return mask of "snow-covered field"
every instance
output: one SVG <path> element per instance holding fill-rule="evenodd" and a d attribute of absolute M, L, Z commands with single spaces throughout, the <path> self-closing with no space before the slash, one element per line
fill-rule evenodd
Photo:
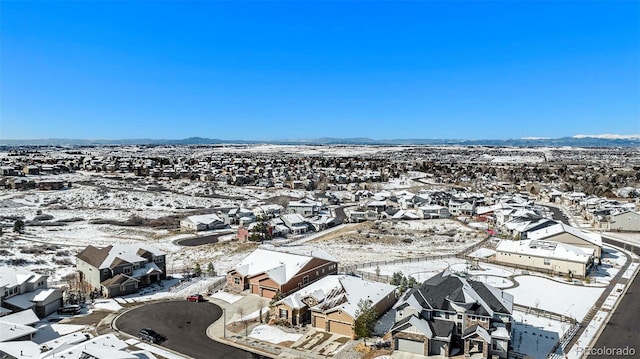
<path fill-rule="evenodd" d="M 545 359 L 552 349 L 567 330 L 571 327 L 570 323 L 558 321 L 519 311 L 514 311 L 513 316 L 515 321 L 513 325 L 512 344 L 514 351 L 525 354 L 536 359 Z"/>
<path fill-rule="evenodd" d="M 514 295 L 515 302 L 519 304 L 552 312 L 574 318 L 579 321 L 582 320 L 587 313 L 604 290 L 604 288 L 587 287 L 563 283 L 537 276 L 517 276 L 516 279 L 520 285 L 514 288 L 505 290 Z"/>

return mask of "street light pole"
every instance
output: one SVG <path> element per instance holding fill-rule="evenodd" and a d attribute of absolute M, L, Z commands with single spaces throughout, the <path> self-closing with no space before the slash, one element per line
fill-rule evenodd
<path fill-rule="evenodd" d="M 224 308 L 222 308 L 223 314 L 223 339 L 226 339 L 226 309 Z"/>

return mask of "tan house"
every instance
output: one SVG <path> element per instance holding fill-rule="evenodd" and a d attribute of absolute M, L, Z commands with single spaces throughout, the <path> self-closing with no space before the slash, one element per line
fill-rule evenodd
<path fill-rule="evenodd" d="M 567 244 L 555 242 L 536 240 L 523 240 L 519 241 L 507 240 L 502 240 L 498 245 L 496 249 L 496 261 L 512 266 L 523 268 L 527 268 L 538 269 L 544 272 L 554 274 L 569 274 L 576 277 L 583 278 L 585 277 L 593 264 L 593 260 L 594 250 L 590 248 L 579 247 Z"/>
<path fill-rule="evenodd" d="M 382 283 L 369 281 L 357 277 L 345 275 L 332 275 L 323 278 L 275 303 L 275 313 L 278 318 L 293 325 L 304 324 L 310 324 L 315 328 L 337 334 L 354 337 L 353 326 L 358 308 L 358 303 L 362 300 L 370 300 L 378 315 L 385 313 L 396 301 L 395 291 L 397 286 Z"/>
<path fill-rule="evenodd" d="M 139 288 L 143 287 L 166 278 L 166 266 L 165 253 L 147 245 L 133 244 L 126 244 L 97 248 L 90 245 L 76 255 L 77 263 L 77 268 L 80 273 L 80 279 L 99 291 L 105 296 L 110 297 L 130 294 L 137 292 Z"/>
<path fill-rule="evenodd" d="M 303 254 L 292 253 L 259 248 L 246 257 L 232 269 L 227 272 L 227 288 L 238 292 L 246 290 L 265 298 L 273 298 L 277 292 L 287 295 L 308 285 L 328 275 L 336 274 L 338 269 L 338 260 L 322 250 L 316 250 Z"/>
<path fill-rule="evenodd" d="M 587 249 L 594 249 L 594 258 L 601 258 L 602 246 L 602 238 L 600 234 L 582 231 L 574 227 L 561 223 L 557 223 L 557 224 L 529 232 L 526 235 L 527 239 L 536 240 L 541 240 L 562 243 Z"/>

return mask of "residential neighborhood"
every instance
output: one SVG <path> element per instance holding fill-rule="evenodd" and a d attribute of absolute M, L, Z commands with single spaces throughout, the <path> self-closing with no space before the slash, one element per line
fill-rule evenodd
<path fill-rule="evenodd" d="M 474 148 L 461 158 L 458 150 L 438 147 L 382 148 L 363 154 L 364 148 L 309 148 L 311 154 L 295 155 L 285 146 L 268 155 L 261 146 L 170 148 L 150 148 L 147 156 L 126 146 L 119 148 L 83 148 L 73 152 L 49 147 L 2 153 L 2 165 L 0 294 L 0 352 L 9 357 L 21 358 L 69 350 L 70 358 L 93 357 L 179 358 L 200 357 L 200 352 L 227 348 L 264 357 L 517 358 L 556 359 L 596 331 L 588 329 L 608 316 L 639 268 L 633 245 L 640 244 L 640 191 L 636 177 L 638 157 L 615 149 L 588 150 L 550 149 L 554 160 L 544 160 L 536 149 L 512 149 L 508 156 L 499 148 Z M 173 327 L 173 315 L 204 321 L 199 344 L 186 348 L 176 344 L 184 328 Z M 616 174 L 616 186 L 606 190 L 581 180 L 597 167 Z M 571 296 L 563 301 L 537 297 L 545 286 Z M 157 330 L 165 340 L 144 341 L 138 330 Z M 112 347 L 107 353 L 94 350 L 105 342 Z M 166 320 L 147 313 L 157 307 Z M 527 338 L 532 332 L 545 340 Z"/>

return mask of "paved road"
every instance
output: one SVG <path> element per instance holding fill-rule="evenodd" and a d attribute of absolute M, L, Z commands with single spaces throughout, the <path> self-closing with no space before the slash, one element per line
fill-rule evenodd
<path fill-rule="evenodd" d="M 203 302 L 199 303 L 182 301 L 168 301 L 144 305 L 129 311 L 117 318 L 115 325 L 121 331 L 137 337 L 139 329 L 146 327 L 153 329 L 167 338 L 160 346 L 171 349 L 197 359 L 222 358 L 240 359 L 251 358 L 265 358 L 261 356 L 219 343 L 209 338 L 206 334 L 207 327 L 218 319 L 222 314 L 222 309 L 213 303 Z"/>
<path fill-rule="evenodd" d="M 174 242 L 179 245 L 186 246 L 197 246 L 205 244 L 217 243 L 219 241 L 219 237 L 227 235 L 234 233 L 233 231 L 228 231 L 205 236 L 197 236 L 178 240 L 178 241 Z"/>
<path fill-rule="evenodd" d="M 616 356 L 609 353 L 604 352 L 604 348 L 622 348 L 628 347 L 635 349 L 635 355 L 625 357 L 634 358 L 640 357 L 640 310 L 638 310 L 640 299 L 640 281 L 636 278 L 633 282 L 629 284 L 629 288 L 607 324 L 604 330 L 593 347 L 595 354 L 589 355 L 588 358 L 611 358 Z M 610 238 L 603 238 L 604 242 L 631 250 L 636 254 L 640 254 L 640 248 L 634 246 L 626 245 Z M 598 350 L 602 350 L 602 355 L 598 354 Z M 623 358 L 626 356 L 618 356 Z"/>
<path fill-rule="evenodd" d="M 627 347 L 635 349 L 635 355 L 627 356 L 628 358 L 635 357 L 640 357 L 640 280 L 636 279 L 632 282 L 627 284 L 629 287 L 618 306 L 593 347 L 588 358 L 609 358 L 616 357 L 615 353 L 609 353 L 604 350 L 607 348 L 613 349 L 618 348 L 623 349 Z M 633 252 L 640 255 L 640 248 L 603 236 L 603 243 L 610 244 Z M 562 222 L 568 224 L 568 219 L 557 207 L 547 206 L 551 212 L 554 219 Z M 576 340 L 579 335 L 577 335 L 570 345 Z M 581 343 L 581 345 L 589 345 L 586 343 Z M 625 356 L 618 356 L 624 358 Z"/>

